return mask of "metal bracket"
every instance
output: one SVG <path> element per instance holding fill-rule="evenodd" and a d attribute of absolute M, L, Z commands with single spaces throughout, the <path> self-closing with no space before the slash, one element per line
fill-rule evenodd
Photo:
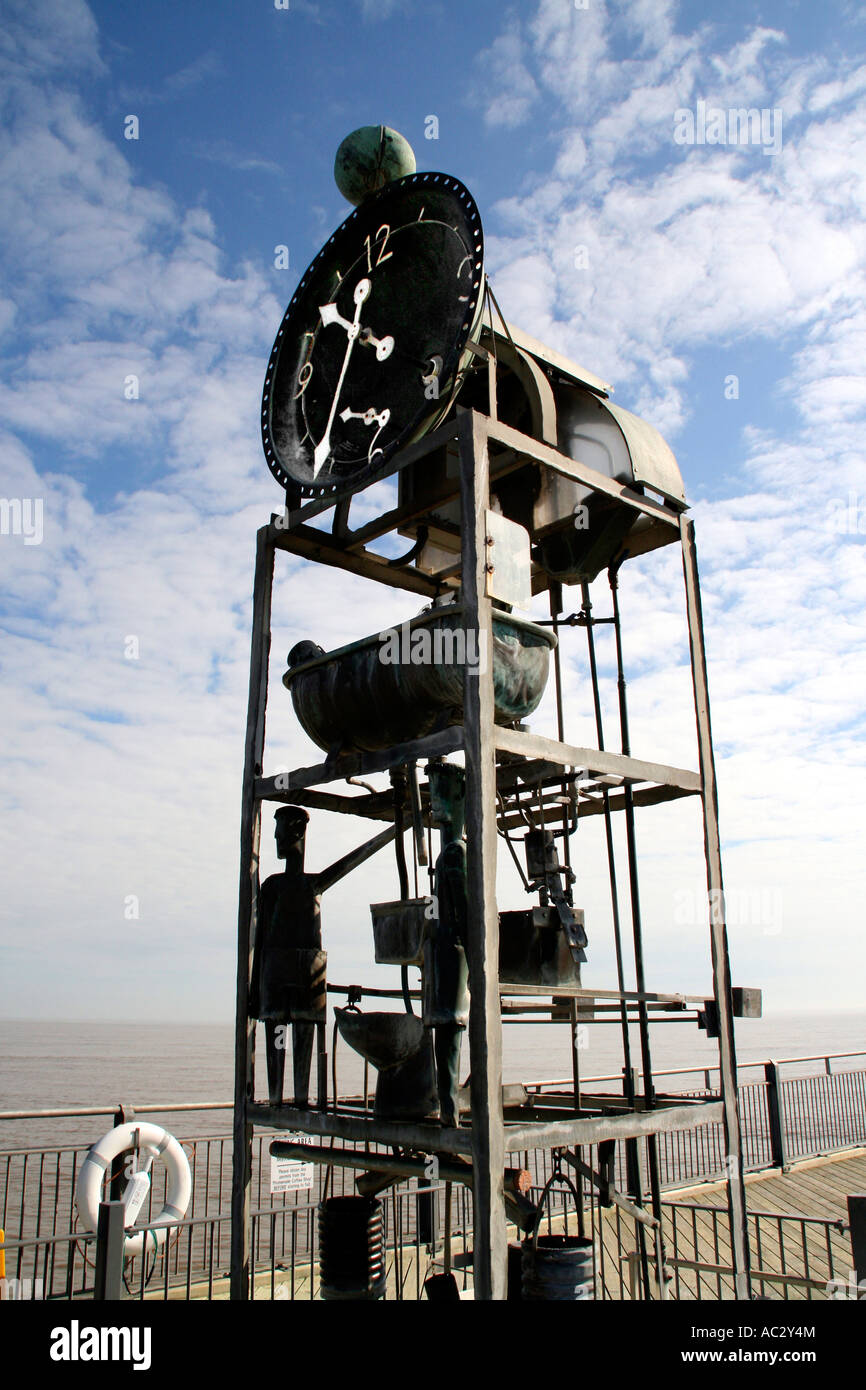
<path fill-rule="evenodd" d="M 568 1151 L 564 1151 L 563 1157 L 575 1170 L 606 1194 L 611 1199 L 609 1204 L 618 1206 L 642 1224 L 650 1228 L 656 1228 L 660 1223 L 651 1213 L 636 1205 L 618 1191 L 604 1175 L 597 1173 L 588 1165 Z M 615 1140 L 605 1142 L 615 1144 Z"/>

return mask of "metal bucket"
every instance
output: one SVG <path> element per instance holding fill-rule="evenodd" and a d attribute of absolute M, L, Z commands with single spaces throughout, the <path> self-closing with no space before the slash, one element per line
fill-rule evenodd
<path fill-rule="evenodd" d="M 528 1237 L 522 1244 L 522 1300 L 527 1301 L 564 1301 L 593 1300 L 595 1296 L 594 1275 L 594 1243 L 591 1239 L 562 1235 L 548 1235 L 535 1238 Z"/>
<path fill-rule="evenodd" d="M 500 912 L 499 917 L 500 928 L 499 947 L 499 972 L 501 983 L 561 986 L 581 985 L 580 965 L 574 960 L 554 906 Z"/>
<path fill-rule="evenodd" d="M 555 1152 L 553 1171 L 544 1188 L 537 1207 L 534 1225 L 531 1232 L 522 1243 L 522 1271 L 521 1292 L 523 1301 L 579 1301 L 595 1299 L 594 1269 L 596 1257 L 595 1241 L 576 1235 L 556 1234 L 539 1236 L 538 1231 L 551 1188 L 557 1182 L 568 1188 L 573 1195 L 578 1212 L 581 1208 L 580 1198 L 572 1182 L 560 1169 L 561 1155 Z"/>
<path fill-rule="evenodd" d="M 374 957 L 377 964 L 419 965 L 422 958 L 422 945 L 430 902 L 430 898 L 419 898 L 371 905 L 374 939 Z"/>
<path fill-rule="evenodd" d="M 351 1195 L 329 1198 L 318 1205 L 319 1257 L 321 1296 L 324 1301 L 349 1300 L 378 1300 L 384 1296 L 386 1280 L 385 1243 L 382 1202 L 375 1198 Z"/>

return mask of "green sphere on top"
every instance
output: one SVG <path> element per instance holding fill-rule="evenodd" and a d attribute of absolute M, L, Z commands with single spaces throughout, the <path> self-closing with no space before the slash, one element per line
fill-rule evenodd
<path fill-rule="evenodd" d="M 396 131 L 383 125 L 362 127 L 354 131 L 343 140 L 336 154 L 334 173 L 338 189 L 345 198 L 355 206 L 390 182 L 414 173 L 416 169 L 415 155 L 407 140 Z"/>

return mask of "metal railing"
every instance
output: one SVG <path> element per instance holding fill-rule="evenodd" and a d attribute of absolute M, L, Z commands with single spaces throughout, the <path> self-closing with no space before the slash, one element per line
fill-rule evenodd
<path fill-rule="evenodd" d="M 818 1300 L 866 1297 L 853 1276 L 854 1257 L 847 1222 L 781 1213 L 750 1212 L 747 1219 L 754 1292 L 770 1300 Z M 649 1249 L 650 1297 L 683 1301 L 730 1300 L 734 1298 L 728 1209 L 666 1200 L 662 1205 L 665 1254 L 663 1291 L 659 1285 L 651 1243 Z M 229 1297 L 228 1269 L 217 1253 L 228 1242 L 228 1213 L 176 1222 L 163 1249 L 148 1259 L 138 1258 L 127 1263 L 115 1297 L 139 1300 L 209 1300 Z M 265 1209 L 252 1212 L 250 1233 L 260 1252 L 250 1284 L 251 1300 L 302 1301 L 320 1298 L 315 1202 L 305 1202 L 292 1209 Z M 607 1210 L 590 1201 L 579 1218 L 573 1207 L 557 1197 L 546 1212 L 541 1232 L 578 1233 L 593 1240 L 595 1297 L 605 1301 L 628 1301 L 644 1297 L 635 1222 L 617 1206 Z M 387 1301 L 417 1301 L 423 1297 L 425 1279 L 442 1268 L 442 1185 L 437 1185 L 422 1195 L 436 1207 L 432 1241 L 417 1222 L 419 1192 L 393 1189 L 383 1199 L 387 1246 Z M 6 1281 L 5 1298 L 93 1299 L 97 1237 L 89 1232 L 9 1243 L 8 1251 L 35 1272 Z M 471 1193 L 460 1189 L 452 1230 L 452 1265 L 459 1287 L 471 1294 Z M 206 1252 L 203 1262 L 194 1258 L 197 1248 Z"/>
<path fill-rule="evenodd" d="M 739 1087 L 746 1169 L 757 1170 L 866 1143 L 866 1069 L 838 1070 L 838 1063 L 866 1054 L 835 1054 L 758 1064 L 764 1071 L 762 1080 L 748 1080 Z M 76 1229 L 75 1183 L 86 1150 L 82 1145 L 0 1151 L 0 1225 L 6 1232 L 6 1276 L 22 1288 L 39 1286 L 46 1298 L 87 1297 L 88 1268 L 94 1265 L 93 1234 Z M 192 1198 L 186 1215 L 152 1269 L 139 1260 L 127 1268 L 128 1283 L 149 1298 L 157 1286 L 165 1297 L 204 1296 L 227 1276 L 229 1257 L 228 1203 L 231 1185 L 231 1138 L 225 1134 L 181 1140 L 191 1162 Z M 251 1246 L 255 1290 L 261 1277 L 276 1290 L 286 1287 L 282 1266 L 288 1271 L 288 1291 L 275 1297 L 316 1296 L 316 1248 L 315 1209 L 322 1196 L 325 1170 L 317 1168 L 311 1192 L 270 1194 L 268 1145 L 275 1134 L 258 1129 L 254 1139 Z M 418 1218 L 419 1193 L 414 1180 L 386 1194 L 387 1227 L 394 1279 L 402 1290 L 406 1279 L 420 1287 L 441 1246 L 442 1204 L 434 1187 L 430 1198 L 434 1214 L 431 1238 L 422 1240 Z M 660 1134 L 657 1140 L 662 1184 L 669 1189 L 725 1176 L 723 1126 L 711 1123 L 691 1130 Z M 531 1149 L 513 1158 L 530 1171 L 534 1193 L 539 1193 L 550 1174 L 550 1153 Z M 46 1112 L 5 1112 L 0 1119 L 117 1115 L 114 1106 Z M 181 1114 L 230 1108 L 228 1103 L 141 1106 L 137 1114 Z M 150 1222 L 165 1200 L 166 1173 L 158 1169 L 143 1220 Z M 455 1188 L 457 1230 L 471 1232 L 471 1192 Z M 354 1192 L 355 1169 L 333 1168 L 330 1195 Z M 822 1062 L 821 1074 L 780 1078 L 780 1068 L 808 1062 Z M 629 1226 L 620 1213 L 601 1217 L 590 1199 L 587 1219 L 591 1224 L 615 1222 L 618 1234 Z M 673 1249 L 677 1277 L 686 1289 L 692 1276 L 683 1261 L 699 1257 Z M 627 1191 L 625 1154 L 618 1144 L 615 1169 L 616 1187 Z M 690 1077 L 712 1082 L 710 1073 L 683 1068 L 655 1077 Z M 568 1087 L 566 1080 L 530 1084 L 533 1093 Z M 694 1280 L 697 1298 L 709 1276 L 705 1260 Z M 725 1289 L 722 1261 L 716 1260 L 716 1289 Z M 703 1098 L 714 1093 L 707 1087 L 678 1094 Z M 621 1273 L 604 1277 L 622 1295 Z M 604 1085 L 621 1078 L 590 1078 L 585 1085 Z M 554 1202 L 555 1219 L 567 1219 L 567 1209 Z M 755 1238 L 768 1239 L 762 1214 Z M 791 1279 L 822 1277 L 792 1270 Z M 671 1237 L 675 1246 L 683 1235 L 675 1225 Z M 603 1245 L 598 1260 L 607 1261 Z"/>

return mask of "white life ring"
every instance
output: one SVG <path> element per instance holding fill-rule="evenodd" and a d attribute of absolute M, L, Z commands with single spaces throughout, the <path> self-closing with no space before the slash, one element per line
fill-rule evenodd
<path fill-rule="evenodd" d="M 130 1233 L 125 1237 L 124 1258 L 131 1259 L 141 1254 L 146 1240 L 148 1249 L 159 1250 L 165 1242 L 169 1225 L 183 1219 L 191 1197 L 192 1183 L 189 1163 L 185 1152 L 177 1140 L 157 1125 L 136 1121 L 116 1127 L 90 1148 L 79 1172 L 76 1188 L 76 1202 L 79 1214 L 87 1229 L 96 1233 L 104 1176 L 116 1157 L 135 1146 L 137 1132 L 139 1149 L 146 1160 L 145 1171 L 155 1159 L 160 1157 L 168 1169 L 168 1185 L 165 1205 L 152 1222 L 158 1229 Z"/>

